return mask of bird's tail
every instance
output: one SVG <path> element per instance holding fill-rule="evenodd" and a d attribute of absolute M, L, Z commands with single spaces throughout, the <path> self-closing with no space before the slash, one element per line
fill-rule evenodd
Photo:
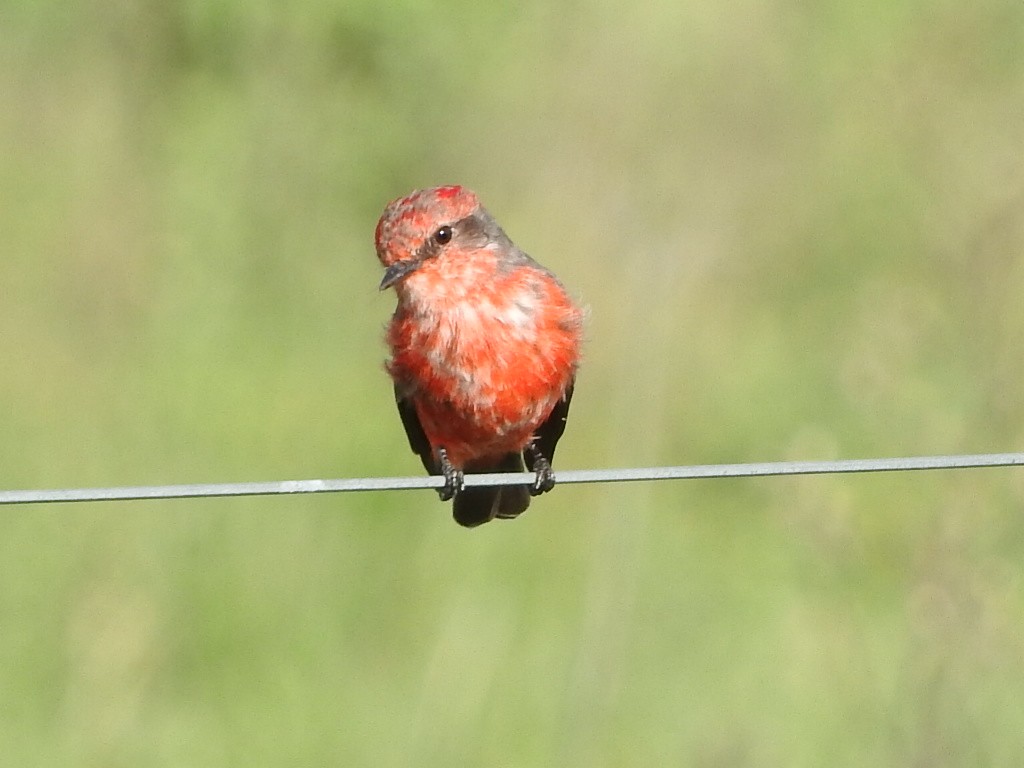
<path fill-rule="evenodd" d="M 530 495 L 527 485 L 518 486 L 468 487 L 459 492 L 453 503 L 453 515 L 456 522 L 465 527 L 474 527 L 496 518 L 514 518 L 526 510 L 530 502 Z M 495 463 L 488 463 L 482 466 L 474 465 L 467 468 L 470 472 L 490 473 L 495 472 L 525 472 L 525 467 L 521 453 L 509 453 Z"/>

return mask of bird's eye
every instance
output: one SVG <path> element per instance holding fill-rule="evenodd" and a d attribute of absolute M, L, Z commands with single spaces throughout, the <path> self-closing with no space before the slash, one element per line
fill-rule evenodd
<path fill-rule="evenodd" d="M 439 228 L 433 235 L 435 241 L 440 245 L 444 245 L 451 241 L 453 234 L 452 228 L 446 225 Z"/>

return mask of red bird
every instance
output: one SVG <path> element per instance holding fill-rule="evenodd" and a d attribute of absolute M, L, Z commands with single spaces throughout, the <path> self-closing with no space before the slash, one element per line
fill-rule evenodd
<path fill-rule="evenodd" d="M 445 477 L 441 500 L 454 498 L 453 516 L 461 526 L 475 526 L 493 519 L 516 517 L 528 507 L 530 498 L 553 488 L 552 461 L 556 444 L 564 430 L 582 343 L 583 314 L 554 275 L 517 248 L 471 191 L 457 185 L 415 191 L 387 205 L 375 233 L 376 252 L 385 270 L 379 289 L 394 287 L 399 301 L 386 333 L 392 356 L 385 366 L 393 380 L 398 409 L 413 452 L 419 455 L 427 471 Z M 530 486 L 464 487 L 463 472 L 525 472 L 524 460 L 536 477 Z"/>

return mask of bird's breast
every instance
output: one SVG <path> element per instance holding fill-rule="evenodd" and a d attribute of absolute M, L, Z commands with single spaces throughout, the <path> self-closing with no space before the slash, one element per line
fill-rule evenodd
<path fill-rule="evenodd" d="M 453 291 L 450 286 L 434 290 L 421 282 L 402 296 L 388 333 L 392 356 L 388 368 L 400 387 L 413 399 L 431 441 L 439 445 L 451 437 L 441 434 L 450 429 L 463 434 L 473 430 L 489 435 L 516 434 L 516 440 L 526 439 L 546 417 L 569 385 L 578 363 L 583 317 L 556 280 L 543 271 L 520 270 L 518 274 L 493 275 L 489 283 L 476 283 L 473 292 Z"/>

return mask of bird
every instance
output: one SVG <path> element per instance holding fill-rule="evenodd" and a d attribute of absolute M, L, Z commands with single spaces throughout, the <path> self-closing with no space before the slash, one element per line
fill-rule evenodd
<path fill-rule="evenodd" d="M 444 485 L 437 490 L 442 501 L 453 500 L 453 517 L 460 525 L 473 528 L 496 518 L 515 518 L 527 509 L 531 497 L 552 490 L 555 480 L 552 466 L 556 445 L 563 434 L 581 358 L 585 314 L 556 276 L 516 246 L 472 191 L 458 184 L 416 190 L 387 204 L 375 230 L 376 253 L 384 269 L 380 290 L 394 289 L 398 304 L 387 326 L 386 340 L 391 353 L 384 366 L 392 381 L 397 407 L 411 450 L 419 456 L 428 474 L 444 476 Z M 465 487 L 464 473 L 524 472 L 528 469 L 536 475 L 530 485 Z"/>

